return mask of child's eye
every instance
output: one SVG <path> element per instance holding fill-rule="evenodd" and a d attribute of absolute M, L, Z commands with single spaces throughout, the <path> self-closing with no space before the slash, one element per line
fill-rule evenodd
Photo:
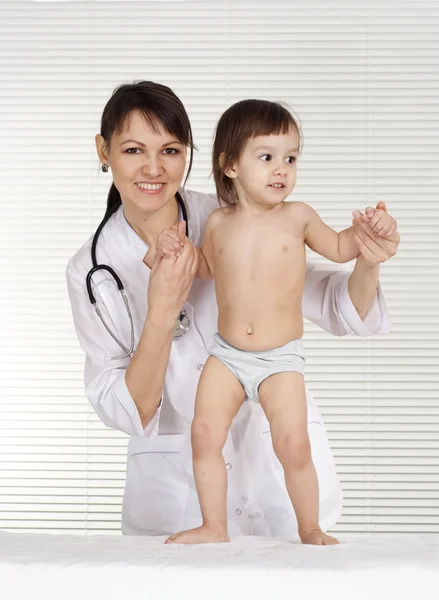
<path fill-rule="evenodd" d="M 175 148 L 166 148 L 164 151 L 165 154 L 168 155 L 175 155 L 179 153 L 179 150 Z"/>
<path fill-rule="evenodd" d="M 272 155 L 270 154 L 266 154 L 260 157 L 260 158 L 265 161 L 268 162 L 272 160 Z"/>
<path fill-rule="evenodd" d="M 297 161 L 297 157 L 293 156 L 291 156 L 287 158 L 287 159 L 290 164 L 294 164 Z"/>
<path fill-rule="evenodd" d="M 125 153 L 130 154 L 136 154 L 141 152 L 139 148 L 128 148 L 125 152 Z"/>

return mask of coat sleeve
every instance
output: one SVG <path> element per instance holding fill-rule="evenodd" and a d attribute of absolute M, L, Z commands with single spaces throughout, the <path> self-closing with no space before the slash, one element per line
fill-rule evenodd
<path fill-rule="evenodd" d="M 127 387 L 125 379 L 126 370 L 130 362 L 130 358 L 107 361 L 106 357 L 121 355 L 121 350 L 107 332 L 96 314 L 87 294 L 85 278 L 87 269 L 76 266 L 74 262 L 70 261 L 66 271 L 67 286 L 76 332 L 80 345 L 86 356 L 84 374 L 85 394 L 101 421 L 107 426 L 130 435 L 151 438 L 157 436 L 161 406 L 157 409 L 155 414 L 147 426 L 143 428 L 136 405 Z M 104 317 L 113 325 L 109 311 Z"/>
<path fill-rule="evenodd" d="M 378 287 L 376 295 L 367 314 L 363 320 L 359 316 L 350 298 L 348 291 L 348 282 L 352 271 L 340 270 L 334 270 L 331 265 L 318 264 L 307 261 L 306 277 L 303 298 L 303 315 L 309 320 L 335 336 L 353 335 L 366 337 L 375 334 L 384 334 L 390 331 L 390 319 L 380 284 Z"/>

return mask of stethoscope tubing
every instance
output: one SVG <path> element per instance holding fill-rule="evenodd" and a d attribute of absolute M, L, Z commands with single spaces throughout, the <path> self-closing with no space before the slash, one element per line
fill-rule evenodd
<path fill-rule="evenodd" d="M 96 254 L 97 242 L 103 228 L 111 215 L 105 217 L 98 227 L 93 237 L 91 250 L 92 268 L 87 274 L 86 279 L 86 287 L 89 299 L 94 308 L 97 315 L 106 330 L 112 338 L 124 352 L 124 356 L 114 357 L 105 357 L 106 361 L 126 358 L 133 354 L 134 348 L 134 327 L 133 320 L 129 304 L 122 281 L 113 268 L 105 264 L 98 264 Z M 130 323 L 130 347 L 128 348 L 123 344 L 111 330 L 104 318 L 92 290 L 92 277 L 98 270 L 105 270 L 112 276 L 116 283 L 123 300 Z M 176 338 L 180 337 L 188 331 L 190 323 L 185 309 L 182 309 L 177 320 L 174 336 Z M 186 224 L 186 236 L 189 237 L 189 228 L 187 212 L 183 199 L 179 192 L 176 192 L 176 199 L 180 207 L 183 219 Z"/>

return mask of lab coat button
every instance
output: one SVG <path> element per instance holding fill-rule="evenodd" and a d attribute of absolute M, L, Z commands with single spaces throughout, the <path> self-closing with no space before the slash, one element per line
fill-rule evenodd
<path fill-rule="evenodd" d="M 235 513 L 239 516 L 240 515 L 242 514 L 242 510 L 240 509 L 236 509 Z"/>
<path fill-rule="evenodd" d="M 198 370 L 201 371 L 202 371 L 204 366 L 202 365 L 204 364 L 198 364 L 197 367 Z"/>
<path fill-rule="evenodd" d="M 226 463 L 226 465 L 225 465 L 227 470 L 233 469 L 232 468 L 232 467 L 231 463 Z"/>

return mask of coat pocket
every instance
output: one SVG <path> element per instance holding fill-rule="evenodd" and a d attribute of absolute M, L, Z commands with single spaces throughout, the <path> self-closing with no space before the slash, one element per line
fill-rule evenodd
<path fill-rule="evenodd" d="M 128 452 L 126 484 L 123 504 L 122 525 L 123 533 L 134 535 L 167 535 L 180 530 L 187 503 L 190 484 L 190 479 L 184 468 L 183 456 L 186 436 L 182 434 L 174 435 L 160 435 L 150 440 L 146 438 L 131 438 Z"/>

